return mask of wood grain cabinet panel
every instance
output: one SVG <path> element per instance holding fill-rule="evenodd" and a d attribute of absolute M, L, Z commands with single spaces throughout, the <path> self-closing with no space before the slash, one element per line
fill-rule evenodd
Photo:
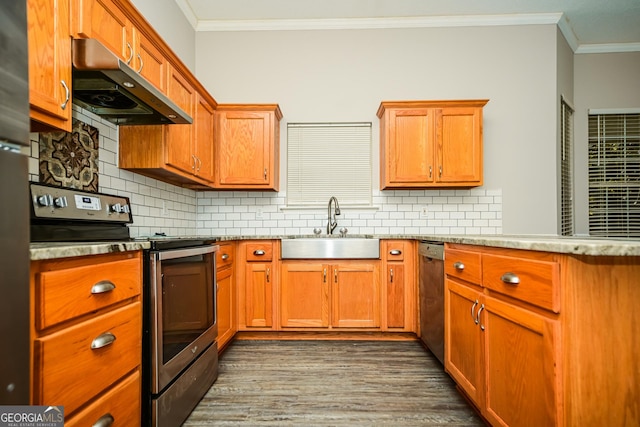
<path fill-rule="evenodd" d="M 283 328 L 327 328 L 329 324 L 329 317 L 330 301 L 329 292 L 331 279 L 330 274 L 330 266 L 326 264 L 311 262 L 285 261 L 282 266 L 280 293 L 281 297 L 281 324 Z"/>
<path fill-rule="evenodd" d="M 220 250 L 216 253 L 217 305 L 218 331 L 218 335 L 217 339 L 219 352 L 223 351 L 233 338 L 237 331 L 236 308 L 236 298 L 237 296 L 234 269 L 235 249 L 236 246 L 234 242 L 220 242 Z"/>
<path fill-rule="evenodd" d="M 279 131 L 282 114 L 278 105 L 272 104 L 219 104 L 215 112 L 215 178 L 214 187 L 221 189 L 256 189 L 277 191 L 279 187 Z"/>
<path fill-rule="evenodd" d="M 417 332 L 417 287 L 415 243 L 411 241 L 401 240 L 382 240 L 381 245 L 381 255 L 384 277 L 382 281 L 383 289 L 382 326 L 383 330 L 410 332 Z"/>
<path fill-rule="evenodd" d="M 342 328 L 380 328 L 380 319 L 381 297 L 379 275 L 379 262 L 354 262 L 330 265 L 330 274 L 333 280 L 332 285 L 332 326 Z"/>
<path fill-rule="evenodd" d="M 467 101 L 400 101 L 382 102 L 377 113 L 380 120 L 380 163 L 381 189 L 445 187 L 472 187 L 482 185 L 483 180 L 482 108 L 489 100 L 469 100 Z"/>
<path fill-rule="evenodd" d="M 72 27 L 74 38 L 95 38 L 122 60 L 133 67 L 131 63 L 135 57 L 136 43 L 134 36 L 133 25 L 117 1 L 111 0 L 72 0 Z"/>
<path fill-rule="evenodd" d="M 69 0 L 28 0 L 27 8 L 29 67 L 30 116 L 32 120 L 32 130 L 62 130 L 70 132 L 72 127 L 71 112 L 72 68 L 71 47 L 70 10 Z"/>
<path fill-rule="evenodd" d="M 239 288 L 238 303 L 239 313 L 239 330 L 276 330 L 278 325 L 274 324 L 276 307 L 274 307 L 274 285 L 278 280 L 276 272 L 276 261 L 273 257 L 275 241 L 246 241 L 238 243 L 238 262 L 241 267 L 237 270 L 242 273 L 238 278 Z"/>
<path fill-rule="evenodd" d="M 142 346 L 142 250 L 119 253 L 36 261 L 31 262 L 30 284 L 32 297 L 30 314 L 31 318 L 32 370 L 31 405 L 46 405 L 54 402 L 65 407 L 65 417 L 71 425 L 82 425 L 89 420 L 94 421 L 109 412 L 119 421 L 117 425 L 138 425 L 140 421 L 140 378 Z"/>

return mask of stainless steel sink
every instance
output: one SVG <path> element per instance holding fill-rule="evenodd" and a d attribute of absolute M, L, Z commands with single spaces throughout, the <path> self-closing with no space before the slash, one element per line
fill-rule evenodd
<path fill-rule="evenodd" d="M 378 259 L 380 256 L 380 248 L 379 239 L 375 238 L 341 237 L 330 238 L 330 237 L 311 237 L 307 238 L 281 239 L 281 251 L 282 259 Z"/>

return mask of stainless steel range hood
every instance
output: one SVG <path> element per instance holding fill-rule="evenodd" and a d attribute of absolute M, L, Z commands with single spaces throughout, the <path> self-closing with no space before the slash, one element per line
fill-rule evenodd
<path fill-rule="evenodd" d="M 73 39 L 73 102 L 83 108 L 119 125 L 183 124 L 192 124 L 192 118 L 142 76 L 95 39 Z"/>

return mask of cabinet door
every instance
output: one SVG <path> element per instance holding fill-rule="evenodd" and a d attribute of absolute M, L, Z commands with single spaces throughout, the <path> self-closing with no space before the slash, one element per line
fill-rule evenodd
<path fill-rule="evenodd" d="M 401 263 L 392 263 L 386 265 L 386 289 L 387 311 L 387 324 L 388 328 L 405 328 L 405 308 L 406 304 L 405 297 L 405 290 L 404 265 Z"/>
<path fill-rule="evenodd" d="M 436 181 L 443 183 L 467 183 L 477 185 L 482 184 L 482 140 L 481 135 L 482 108 L 459 108 L 436 109 L 437 149 L 437 162 Z"/>
<path fill-rule="evenodd" d="M 217 312 L 218 334 L 217 340 L 219 349 L 222 349 L 235 333 L 235 326 L 234 317 L 235 313 L 234 306 L 233 277 L 233 268 L 218 269 L 216 276 L 217 282 Z"/>
<path fill-rule="evenodd" d="M 71 131 L 71 49 L 69 0 L 28 0 L 27 7 L 29 63 L 29 83 L 31 118 L 41 123 L 66 131 Z"/>
<path fill-rule="evenodd" d="M 76 37 L 89 38 L 94 38 L 98 40 L 112 52 L 120 56 L 120 58 L 130 64 L 133 58 L 135 46 L 133 44 L 132 26 L 126 16 L 113 0 L 73 0 L 74 26 L 73 31 Z"/>
<path fill-rule="evenodd" d="M 271 263 L 248 262 L 246 265 L 245 284 L 245 317 L 247 327 L 272 327 L 272 300 Z"/>
<path fill-rule="evenodd" d="M 559 406 L 555 394 L 560 376 L 556 369 L 556 358 L 554 353 L 558 322 L 493 298 L 486 297 L 485 308 L 480 320 L 484 327 L 486 383 L 486 417 L 492 425 L 515 426 L 550 426 L 559 424 Z"/>
<path fill-rule="evenodd" d="M 284 262 L 282 266 L 281 287 L 281 327 L 329 327 L 329 265 L 314 263 Z"/>
<path fill-rule="evenodd" d="M 349 263 L 329 266 L 332 279 L 332 327 L 360 328 L 376 328 L 380 326 L 380 301 L 379 270 L 378 264 Z"/>
<path fill-rule="evenodd" d="M 196 161 L 192 146 L 192 136 L 193 126 L 190 124 L 172 124 L 167 126 L 166 163 L 176 168 L 194 175 L 196 165 Z M 173 101 L 190 116 L 194 118 L 195 95 L 195 91 L 185 77 L 172 67 L 169 67 L 167 86 L 167 95 Z"/>
<path fill-rule="evenodd" d="M 216 113 L 218 117 L 218 134 L 216 162 L 216 183 L 222 186 L 233 186 L 244 185 L 268 187 L 272 185 L 269 178 L 273 176 L 273 138 L 271 134 L 274 124 L 273 113 L 265 112 L 237 111 L 221 111 Z"/>
<path fill-rule="evenodd" d="M 162 92 L 166 94 L 167 76 L 167 64 L 166 59 L 162 52 L 152 43 L 150 39 L 140 32 L 136 32 L 137 48 L 134 59 L 132 61 L 132 67 L 137 71 L 158 89 Z"/>
<path fill-rule="evenodd" d="M 482 337 L 480 327 L 475 322 L 478 312 L 482 306 L 482 297 L 478 291 L 450 280 L 446 278 L 445 297 L 445 369 L 476 405 L 480 408 L 484 397 L 483 391 L 482 360 Z"/>
<path fill-rule="evenodd" d="M 214 182 L 214 163 L 213 132 L 214 108 L 205 98 L 198 94 L 197 98 L 195 120 L 195 132 L 194 153 L 196 161 L 195 174 L 199 177 L 210 182 Z"/>
<path fill-rule="evenodd" d="M 388 113 L 388 119 L 383 140 L 384 161 L 382 163 L 384 180 L 382 184 L 383 188 L 390 187 L 412 187 L 418 184 L 433 183 L 434 171 L 434 123 L 433 110 L 425 108 L 416 108 L 414 109 L 390 109 Z"/>

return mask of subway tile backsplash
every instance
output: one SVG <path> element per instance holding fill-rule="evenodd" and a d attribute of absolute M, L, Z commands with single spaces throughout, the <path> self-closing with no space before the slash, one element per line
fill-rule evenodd
<path fill-rule="evenodd" d="M 130 197 L 134 222 L 130 229 L 132 237 L 163 233 L 176 236 L 201 235 L 248 235 L 265 236 L 311 234 L 316 227 L 326 234 L 327 207 L 316 210 L 285 209 L 285 193 L 259 192 L 195 191 L 179 187 L 117 168 L 118 151 L 117 126 L 74 105 L 74 117 L 99 129 L 99 173 L 100 192 Z M 482 187 L 468 190 L 415 190 L 375 191 L 373 195 L 373 208 L 365 209 L 341 205 L 341 213 L 335 233 L 344 226 L 350 234 L 409 234 L 502 234 L 502 193 L 500 189 L 487 189 Z M 37 182 L 39 178 L 39 134 L 31 133 L 31 157 L 29 164 L 30 179 Z"/>

